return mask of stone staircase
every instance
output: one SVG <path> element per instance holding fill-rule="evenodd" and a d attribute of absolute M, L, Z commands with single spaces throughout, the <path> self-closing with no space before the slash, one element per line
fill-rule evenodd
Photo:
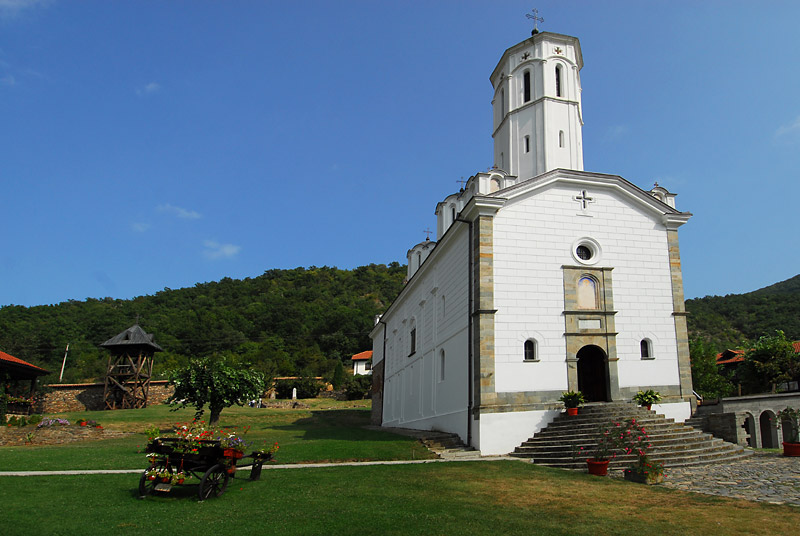
<path fill-rule="evenodd" d="M 423 433 L 419 438 L 423 445 L 443 459 L 455 459 L 480 458 L 480 451 L 475 450 L 473 447 L 464 445 L 460 438 L 457 434 L 434 431 L 428 431 Z"/>
<path fill-rule="evenodd" d="M 585 459 L 590 457 L 597 442 L 600 427 L 612 422 L 622 422 L 634 417 L 646 430 L 651 440 L 650 457 L 668 467 L 688 466 L 730 461 L 751 455 L 752 451 L 716 438 L 706 433 L 630 403 L 622 402 L 588 404 L 581 408 L 577 416 L 568 416 L 564 413 L 560 414 L 544 429 L 515 449 L 511 456 L 531 459 L 533 463 L 554 467 L 580 469 L 586 468 Z M 618 454 L 609 464 L 609 469 L 621 469 L 635 460 L 635 456 Z"/>

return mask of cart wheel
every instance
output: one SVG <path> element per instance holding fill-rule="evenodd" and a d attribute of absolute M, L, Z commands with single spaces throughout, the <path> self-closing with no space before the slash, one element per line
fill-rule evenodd
<path fill-rule="evenodd" d="M 144 471 L 141 475 L 139 483 L 139 493 L 141 498 L 145 497 L 153 492 L 157 483 L 157 480 L 149 480 L 147 477 L 147 471 Z"/>
<path fill-rule="evenodd" d="M 201 501 L 213 497 L 217 497 L 223 494 L 227 487 L 228 483 L 229 477 L 224 466 L 218 463 L 207 470 L 201 479 L 198 491 L 198 494 Z"/>

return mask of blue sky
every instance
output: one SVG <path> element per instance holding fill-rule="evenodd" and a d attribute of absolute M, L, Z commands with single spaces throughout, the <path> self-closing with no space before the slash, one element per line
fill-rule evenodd
<path fill-rule="evenodd" d="M 651 2 L 501 1 L 84 2 L 0 0 L 0 191 L 3 213 L 0 304 L 37 305 L 91 297 L 127 298 L 229 277 L 256 277 L 268 269 L 326 265 L 348 268 L 370 263 L 405 262 L 405 252 L 435 226 L 435 203 L 459 188 L 456 181 L 492 166 L 491 86 L 487 79 L 504 50 L 529 36 L 531 25 L 524 15 L 536 6 L 545 20 L 540 29 L 579 37 L 583 52 L 584 169 L 617 174 L 646 189 L 656 181 L 677 194 L 678 208 L 695 214 L 680 232 L 686 297 L 748 292 L 800 273 L 797 208 L 800 161 L 800 40 L 797 36 L 800 2 L 687 1 Z"/>

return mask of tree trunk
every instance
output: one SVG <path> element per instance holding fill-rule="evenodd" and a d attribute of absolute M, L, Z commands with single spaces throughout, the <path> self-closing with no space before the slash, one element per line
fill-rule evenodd
<path fill-rule="evenodd" d="M 220 417 L 221 411 L 225 408 L 221 407 L 210 407 L 210 412 L 209 427 L 214 427 L 218 422 Z"/>

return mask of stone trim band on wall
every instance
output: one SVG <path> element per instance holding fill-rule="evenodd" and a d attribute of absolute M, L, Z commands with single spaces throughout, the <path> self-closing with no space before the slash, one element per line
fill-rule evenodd
<path fill-rule="evenodd" d="M 675 325 L 681 395 L 683 399 L 690 402 L 692 406 L 692 413 L 696 410 L 696 399 L 693 395 L 693 391 L 690 360 L 688 328 L 686 319 L 687 313 L 685 307 L 681 262 L 679 250 L 678 233 L 676 229 L 667 229 L 667 236 L 672 289 L 673 309 L 673 316 Z"/>
<path fill-rule="evenodd" d="M 613 294 L 612 268 L 604 267 L 562 265 L 564 292 L 564 308 L 567 370 L 568 376 L 568 390 L 578 391 L 578 352 L 586 346 L 591 345 L 601 348 L 606 356 L 609 400 L 620 400 L 617 360 L 615 314 Z M 591 276 L 597 283 L 596 293 L 597 301 L 597 309 L 578 309 L 578 281 L 585 275 Z M 578 320 L 593 319 L 598 321 L 600 329 L 580 329 Z"/>

